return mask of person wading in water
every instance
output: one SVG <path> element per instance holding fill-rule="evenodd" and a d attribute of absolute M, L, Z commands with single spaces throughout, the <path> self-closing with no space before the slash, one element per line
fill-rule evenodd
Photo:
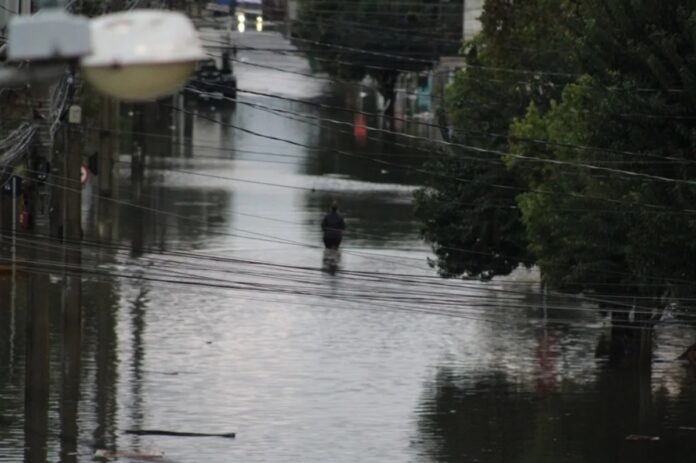
<path fill-rule="evenodd" d="M 323 233 L 323 241 L 327 249 L 333 249 L 337 250 L 341 244 L 343 232 L 345 229 L 345 223 L 343 218 L 337 212 L 338 208 L 335 202 L 331 207 L 331 211 L 324 216 L 321 226 Z"/>

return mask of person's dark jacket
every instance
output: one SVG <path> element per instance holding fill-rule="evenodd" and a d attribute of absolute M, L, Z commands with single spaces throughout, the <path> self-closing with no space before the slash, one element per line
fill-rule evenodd
<path fill-rule="evenodd" d="M 343 218 L 335 211 L 330 211 L 324 218 L 321 225 L 323 231 L 325 235 L 334 236 L 342 236 L 342 231 L 345 230 L 345 223 Z"/>

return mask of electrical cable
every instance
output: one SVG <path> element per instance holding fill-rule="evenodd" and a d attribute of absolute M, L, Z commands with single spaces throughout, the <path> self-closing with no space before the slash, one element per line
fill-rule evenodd
<path fill-rule="evenodd" d="M 125 278 L 135 278 L 142 281 L 155 281 L 179 285 L 212 287 L 220 289 L 239 290 L 249 290 L 274 293 L 282 293 L 316 297 L 327 297 L 335 301 L 337 294 L 334 290 L 325 294 L 315 293 L 293 287 L 265 286 L 261 284 L 255 284 L 250 287 L 208 278 L 204 279 L 191 279 L 191 275 L 185 273 L 186 280 L 158 275 L 151 277 L 136 276 L 129 274 L 117 274 L 100 271 L 94 271 L 87 274 Z M 362 296 L 358 293 L 346 293 L 341 296 L 341 300 L 354 302 L 361 301 L 371 302 L 371 308 L 378 302 L 382 308 L 389 301 L 399 302 L 398 310 L 413 311 L 432 314 L 468 318 L 465 314 L 488 313 L 473 307 L 481 307 L 480 303 L 462 310 L 462 306 L 467 307 L 458 299 L 450 304 L 445 301 L 438 302 L 431 299 L 425 299 L 421 302 L 429 301 L 431 306 L 424 308 L 422 303 L 411 309 L 403 304 L 408 303 L 416 303 L 420 302 L 411 295 L 395 299 L 385 298 L 376 298 L 371 295 L 366 294 Z M 490 306 L 491 308 L 522 309 L 539 309 L 539 306 L 501 305 L 498 298 L 494 298 L 495 303 Z M 646 320 L 626 326 L 632 328 L 650 328 L 655 322 Z M 47 271 L 47 261 L 35 261 L 23 260 L 22 264 L 38 265 L 42 266 L 42 271 Z M 76 268 L 58 263 L 54 266 L 58 270 L 65 271 Z M 452 309 L 438 309 L 434 307 L 446 303 L 445 307 L 452 305 Z M 559 318 L 546 319 L 550 323 L 566 321 Z M 76 275 L 85 275 L 81 268 L 77 268 Z M 546 308 L 550 311 L 561 310 L 565 307 L 556 308 Z M 596 312 L 595 309 L 582 309 L 589 312 Z M 491 321 L 499 321 L 499 319 L 491 319 Z M 674 326 L 679 323 L 669 323 Z M 617 323 L 612 325 L 617 328 Z M 215 284 L 210 281 L 217 281 Z"/>
<path fill-rule="evenodd" d="M 326 75 L 318 75 L 301 72 L 264 64 L 251 62 L 247 60 L 234 58 L 231 60 L 240 64 L 272 70 L 289 74 L 320 80 L 338 83 L 364 90 L 376 90 L 371 86 L 347 80 L 334 78 Z M 611 115 L 627 119 L 659 119 L 689 121 L 696 120 L 696 116 L 688 115 L 663 114 L 647 113 L 611 113 Z M 435 97 L 431 93 L 415 92 L 400 90 L 396 92 L 403 95 L 421 97 L 425 96 L 431 98 Z M 459 78 L 481 83 L 482 79 L 472 77 L 465 74 L 459 74 Z M 605 115 L 610 113 L 603 113 L 592 110 L 582 110 L 577 112 L 592 115 Z M 501 80 L 485 79 L 484 82 L 495 82 L 508 85 L 510 82 Z M 501 102 L 498 106 L 518 107 L 512 103 Z M 471 101 L 483 107 L 493 107 L 493 104 L 486 104 Z M 521 85 L 529 85 L 531 82 L 517 82 Z M 215 55 L 209 54 L 209 56 L 215 57 Z"/>
<path fill-rule="evenodd" d="M 494 292 L 508 294 L 503 296 L 497 295 L 492 299 L 487 295 L 478 295 L 470 293 L 471 290 L 482 292 L 483 288 L 458 288 L 468 291 L 464 294 L 450 293 L 446 294 L 447 298 L 443 298 L 440 292 L 429 292 L 405 290 L 399 286 L 393 290 L 381 285 L 379 295 L 374 295 L 372 289 L 364 289 L 362 284 L 353 288 L 348 287 L 339 290 L 333 289 L 327 292 L 321 292 L 324 288 L 321 280 L 307 287 L 307 276 L 300 279 L 287 278 L 287 274 L 252 274 L 254 281 L 246 280 L 239 280 L 231 281 L 227 279 L 213 277 L 209 274 L 198 276 L 187 271 L 175 270 L 170 270 L 164 273 L 156 273 L 162 271 L 162 265 L 158 262 L 150 262 L 158 264 L 155 270 L 150 270 L 151 276 L 162 277 L 170 277 L 174 276 L 202 282 L 207 281 L 213 281 L 229 284 L 234 283 L 233 289 L 248 289 L 315 296 L 338 297 L 342 300 L 354 299 L 385 302 L 396 301 L 403 303 L 427 304 L 433 307 L 437 306 L 454 307 L 458 309 L 480 307 L 493 307 L 514 309 L 519 308 L 527 309 L 538 308 L 538 304 L 519 306 L 519 297 L 525 297 L 530 294 L 516 291 L 494 290 Z M 82 271 L 86 268 L 92 272 L 102 270 L 83 265 L 77 266 L 63 265 L 62 261 L 41 260 L 32 262 L 43 266 L 49 266 L 54 263 L 56 267 Z M 262 277 L 291 281 L 293 287 L 262 284 L 257 284 L 256 280 Z M 547 309 L 562 311 L 566 310 L 595 313 L 597 309 L 567 306 L 547 305 Z M 629 310 L 626 304 L 627 310 L 617 309 L 619 313 L 627 313 L 631 311 L 638 314 L 655 315 L 653 310 L 645 310 L 640 306 L 634 306 Z M 466 300 L 483 301 L 470 307 Z M 239 275 L 239 268 L 226 272 L 235 275 Z M 620 301 L 613 300 L 617 307 L 621 305 Z M 491 305 L 484 303 L 487 299 L 492 301 Z M 182 263 L 178 263 L 177 269 L 181 268 Z M 305 289 L 298 283 L 304 283 Z M 25 260 L 20 263 L 31 263 Z M 507 304 L 506 299 L 513 304 Z M 350 290 L 343 293 L 344 289 Z M 589 302 L 594 302 L 590 297 Z"/>
<path fill-rule="evenodd" d="M 461 252 L 477 254 L 484 255 L 498 255 L 496 254 L 488 253 L 469 250 L 458 248 L 448 247 L 447 249 L 451 250 L 455 250 Z M 370 258 L 374 258 L 374 254 L 367 254 L 354 251 L 348 249 L 347 253 L 355 254 L 356 255 Z M 606 272 L 613 275 L 628 276 L 633 276 L 625 273 L 616 272 Z M 382 255 L 382 260 L 393 260 L 393 256 L 388 256 Z M 523 262 L 527 259 L 522 259 L 518 257 L 504 256 L 511 259 L 515 259 Z M 135 207 L 141 207 L 135 204 L 121 201 L 121 203 Z M 165 213 L 167 212 L 150 208 L 148 210 Z M 303 246 L 315 247 L 315 246 L 299 243 Z M 682 280 L 669 280 L 675 282 L 679 282 Z M 254 233 L 243 230 L 243 232 L 248 233 Z M 261 218 L 261 216 L 253 215 L 258 218 Z M 684 281 L 684 283 L 692 283 L 688 281 Z M 298 245 L 298 243 L 289 243 L 291 244 Z M 69 189 L 71 188 L 64 187 L 63 188 Z M 78 190 L 73 189 L 74 192 Z M 244 213 L 239 215 L 245 215 Z M 284 244 L 288 243 L 282 242 Z"/>
<path fill-rule="evenodd" d="M 577 199 L 586 199 L 654 210 L 662 212 L 674 212 L 692 214 L 696 213 L 695 209 L 682 209 L 661 205 L 646 203 L 628 202 L 611 198 L 593 197 L 575 193 L 566 193 L 550 192 L 533 189 L 527 189 L 506 185 L 486 183 L 493 188 L 547 195 L 560 195 L 567 196 Z M 444 178 L 461 183 L 477 183 L 477 180 L 466 179 L 451 176 L 425 169 L 399 165 L 392 162 L 372 158 L 334 148 L 329 150 L 348 157 L 370 160 L 375 163 L 412 171 L 440 178 Z M 225 123 L 197 113 L 198 117 L 221 125 L 230 127 L 245 133 L 266 139 L 278 141 L 305 148 L 311 148 L 309 145 L 275 136 L 268 135 L 254 131 L 229 123 Z M 497 150 L 491 150 L 454 143 L 442 142 L 447 145 L 458 147 L 469 148 L 474 152 L 504 156 L 508 154 Z M 169 105 L 158 103 L 162 106 L 182 113 L 193 114 L 189 111 Z M 650 174 L 641 174 L 629 171 L 624 171 L 627 175 L 650 178 Z M 599 166 L 591 166 L 596 170 L 619 171 L 618 169 L 603 168 Z M 563 161 L 549 160 L 553 164 L 563 165 L 565 164 L 574 165 Z M 660 181 L 670 181 L 675 179 L 664 178 Z M 696 181 L 687 181 L 691 184 L 696 184 Z M 521 156 L 524 160 L 527 156 L 517 155 L 512 156 Z"/>
<path fill-rule="evenodd" d="M 545 163 L 593 170 L 657 181 L 682 184 L 696 187 L 696 180 L 677 179 L 639 172 L 594 165 L 580 162 L 575 162 L 544 158 L 482 148 L 475 146 L 441 140 L 375 127 L 365 126 L 370 131 L 400 136 L 409 139 L 459 148 L 479 153 L 493 154 L 502 157 L 506 157 L 523 160 L 523 161 Z M 305 118 L 333 124 L 354 127 L 354 123 L 306 114 L 270 107 L 256 103 L 247 102 L 236 98 L 222 97 L 230 101 L 257 109 L 269 111 L 282 115 L 287 114 L 294 116 L 300 116 Z M 188 89 L 200 93 L 205 93 L 192 89 Z"/>
<path fill-rule="evenodd" d="M 628 156 L 655 158 L 655 161 L 642 161 L 652 165 L 657 163 L 674 164 L 696 164 L 696 160 L 692 160 L 623 150 L 619 150 L 594 146 L 574 144 L 506 135 L 467 129 L 468 130 L 455 130 L 453 135 L 479 135 L 519 142 L 523 142 L 545 146 L 554 146 L 584 151 L 591 151 Z M 392 116 L 388 116 L 378 113 L 364 111 L 305 100 L 287 97 L 280 95 L 243 89 L 237 89 L 238 93 L 247 94 L 307 105 L 323 109 L 340 111 L 355 114 L 388 119 L 395 121 L 442 130 L 448 127 L 431 123 Z M 593 162 L 612 164 L 610 163 L 640 163 L 641 161 L 618 161 L 605 160 Z M 389 153 L 371 153 L 382 156 L 389 156 Z M 416 149 L 432 154 L 432 150 Z M 365 126 L 368 130 L 374 128 L 370 126 Z M 206 93 L 196 90 L 197 94 Z M 140 134 L 142 132 L 129 132 Z M 192 90 L 188 87 L 187 91 Z M 223 148 L 214 148 L 223 150 Z"/>
<path fill-rule="evenodd" d="M 190 174 L 194 175 L 207 176 L 214 178 L 219 178 L 223 179 L 232 180 L 245 181 L 242 179 L 237 179 L 228 177 L 224 177 L 217 175 L 210 175 L 193 172 L 187 171 L 183 171 L 179 170 L 178 172 Z M 470 250 L 466 250 L 457 248 L 453 248 L 447 247 L 447 249 L 452 250 L 468 253 L 480 254 L 485 255 L 491 255 L 490 253 L 478 252 Z M 285 187 L 287 186 L 275 184 L 268 184 L 272 186 L 278 186 Z M 173 171 L 178 171 L 173 169 L 169 169 Z M 522 259 L 523 262 L 527 259 Z M 252 184 L 256 182 L 251 181 Z M 520 259 L 519 257 L 515 258 L 516 259 Z"/>
<path fill-rule="evenodd" d="M 562 71 L 552 71 L 537 69 L 528 69 L 510 68 L 495 66 L 490 66 L 467 63 L 462 68 L 469 69 L 474 69 L 484 71 L 532 76 L 536 79 L 543 76 L 548 77 L 562 77 L 571 80 L 562 82 L 564 85 L 572 82 L 586 74 L 580 73 L 574 73 Z M 685 89 L 669 88 L 638 88 L 631 90 L 617 87 L 603 86 L 605 90 L 624 93 L 626 92 L 649 93 L 663 93 L 685 94 Z M 367 69 L 386 70 L 392 70 L 406 73 L 410 72 L 414 72 L 413 69 L 403 69 L 391 67 L 384 67 L 367 65 L 359 62 L 353 62 L 313 57 L 316 61 L 326 61 L 332 63 L 336 63 L 350 66 L 363 67 Z M 293 50 L 275 50 L 271 49 L 261 50 L 257 50 L 252 47 L 245 47 L 237 50 L 262 51 L 281 54 L 289 52 L 293 52 Z M 449 74 L 452 70 L 444 70 L 440 71 L 431 71 L 432 75 L 443 74 Z M 531 80 L 529 81 L 521 81 L 520 84 L 541 83 L 537 80 Z M 328 42 L 321 42 L 326 46 L 331 46 L 332 44 Z M 302 50 L 303 53 L 311 53 L 311 50 Z M 559 82 L 550 82 L 558 86 Z M 340 27 L 347 27 L 343 25 L 339 22 Z M 401 55 L 394 55 L 395 58 Z M 356 49 L 355 53 L 360 53 Z M 364 50 L 366 53 L 370 50 Z"/>

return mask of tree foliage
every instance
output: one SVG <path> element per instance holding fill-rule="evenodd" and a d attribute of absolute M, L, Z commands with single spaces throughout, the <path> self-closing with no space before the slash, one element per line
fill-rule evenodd
<path fill-rule="evenodd" d="M 448 92 L 448 106 L 459 142 L 488 150 L 488 164 L 481 162 L 482 152 L 460 150 L 433 167 L 441 175 L 417 195 L 417 207 L 424 224 L 426 238 L 433 242 L 444 272 L 478 274 L 486 271 L 498 275 L 513 267 L 514 259 L 499 267 L 500 256 L 515 249 L 525 250 L 511 256 L 532 257 L 537 261 L 544 279 L 555 287 L 573 291 L 591 291 L 604 294 L 610 302 L 622 295 L 624 304 L 662 306 L 681 297 L 694 297 L 696 289 L 696 142 L 696 1 L 657 2 L 653 0 L 491 1 L 486 2 L 482 33 L 467 47 L 469 67 L 457 77 Z M 507 220 L 483 212 L 500 205 L 502 189 L 508 189 L 503 202 L 516 202 L 518 209 L 506 209 Z M 448 246 L 487 251 L 492 258 L 447 254 Z M 491 225 L 497 233 L 482 233 Z"/>
<path fill-rule="evenodd" d="M 658 305 L 693 292 L 696 273 L 696 246 L 692 237 L 696 229 L 696 215 L 692 213 L 696 198 L 696 185 L 687 183 L 695 178 L 696 115 L 694 77 L 696 22 L 695 3 L 686 1 L 662 3 L 647 0 L 606 2 L 590 0 L 584 3 L 582 34 L 578 36 L 579 54 L 583 70 L 594 77 L 584 77 L 567 87 L 560 102 L 542 115 L 533 107 L 522 120 L 512 125 L 512 137 L 532 137 L 554 142 L 553 148 L 544 150 L 544 155 L 557 160 L 610 167 L 615 170 L 601 172 L 558 165 L 531 168 L 527 166 L 518 171 L 535 191 L 519 196 L 531 247 L 537 256 L 545 278 L 557 286 L 607 293 L 616 292 L 651 298 Z M 518 143 L 515 150 L 520 153 L 539 152 L 538 148 L 526 143 Z M 632 173 L 661 177 L 665 180 L 637 176 Z M 597 149 L 576 149 L 574 145 L 592 146 Z M 581 198 L 577 195 L 595 197 L 601 200 Z"/>
<path fill-rule="evenodd" d="M 540 107 L 547 107 L 552 99 L 559 95 L 562 88 L 558 83 L 568 81 L 567 74 L 575 70 L 576 63 L 569 38 L 563 31 L 576 17 L 568 2 L 555 0 L 532 0 L 524 2 L 512 2 L 505 0 L 488 0 L 481 18 L 483 29 L 481 34 L 463 47 L 468 69 L 458 73 L 447 91 L 447 109 L 455 131 L 453 141 L 471 148 L 453 148 L 447 156 L 428 167 L 443 175 L 432 177 L 428 185 L 416 194 L 416 212 L 423 223 L 423 236 L 432 243 L 438 259 L 437 265 L 442 274 L 493 277 L 507 274 L 521 263 L 528 264 L 532 262 L 520 213 L 515 202 L 516 195 L 524 191 L 524 182 L 507 170 L 499 154 L 509 151 L 507 133 L 512 120 L 523 115 L 531 101 Z"/>
<path fill-rule="evenodd" d="M 307 50 L 310 58 L 316 61 L 322 69 L 335 78 L 358 81 L 369 75 L 378 83 L 380 92 L 389 100 L 393 101 L 395 84 L 400 70 L 418 71 L 429 68 L 441 54 L 455 54 L 461 45 L 462 2 L 442 2 L 438 0 L 349 0 L 300 0 L 298 18 L 292 25 L 292 36 L 301 48 Z M 357 51 L 366 49 L 369 53 Z"/>
<path fill-rule="evenodd" d="M 610 123 L 608 112 L 618 110 L 621 105 L 604 90 L 596 88 L 592 79 L 584 78 L 575 83 L 567 86 L 559 104 L 553 103 L 543 116 L 535 106 L 531 106 L 524 118 L 512 123 L 512 151 L 517 155 L 560 161 L 565 164 L 546 164 L 508 157 L 507 161 L 512 173 L 523 179 L 530 191 L 518 196 L 531 251 L 536 255 L 545 280 L 554 286 L 569 290 L 578 290 L 588 286 L 618 286 L 623 280 L 623 271 L 627 262 L 621 245 L 617 246 L 628 233 L 629 214 L 622 206 L 621 193 L 633 179 L 614 181 L 605 173 L 575 166 L 577 163 L 606 166 L 601 162 L 612 156 L 611 145 L 606 143 L 607 151 L 583 150 L 575 146 L 594 146 L 595 127 Z M 549 141 L 546 145 L 526 140 Z M 598 100 L 604 103 L 601 107 L 593 106 Z M 608 203 L 605 198 L 611 198 L 614 202 Z"/>

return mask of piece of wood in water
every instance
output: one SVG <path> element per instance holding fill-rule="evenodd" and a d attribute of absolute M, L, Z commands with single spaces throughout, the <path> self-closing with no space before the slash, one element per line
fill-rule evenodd
<path fill-rule="evenodd" d="M 157 450 L 112 451 L 105 449 L 99 449 L 95 451 L 94 458 L 114 459 L 123 458 L 146 461 L 154 461 L 164 459 L 164 452 Z"/>
<path fill-rule="evenodd" d="M 207 433 L 189 432 L 185 432 L 162 430 L 127 430 L 124 432 L 128 434 L 141 435 L 159 435 L 166 436 L 189 437 L 212 437 L 235 438 L 237 434 L 233 432 L 225 433 Z"/>
<path fill-rule="evenodd" d="M 645 435 L 640 435 L 632 434 L 627 436 L 626 435 L 626 440 L 635 441 L 659 441 L 661 437 L 657 436 Z"/>

